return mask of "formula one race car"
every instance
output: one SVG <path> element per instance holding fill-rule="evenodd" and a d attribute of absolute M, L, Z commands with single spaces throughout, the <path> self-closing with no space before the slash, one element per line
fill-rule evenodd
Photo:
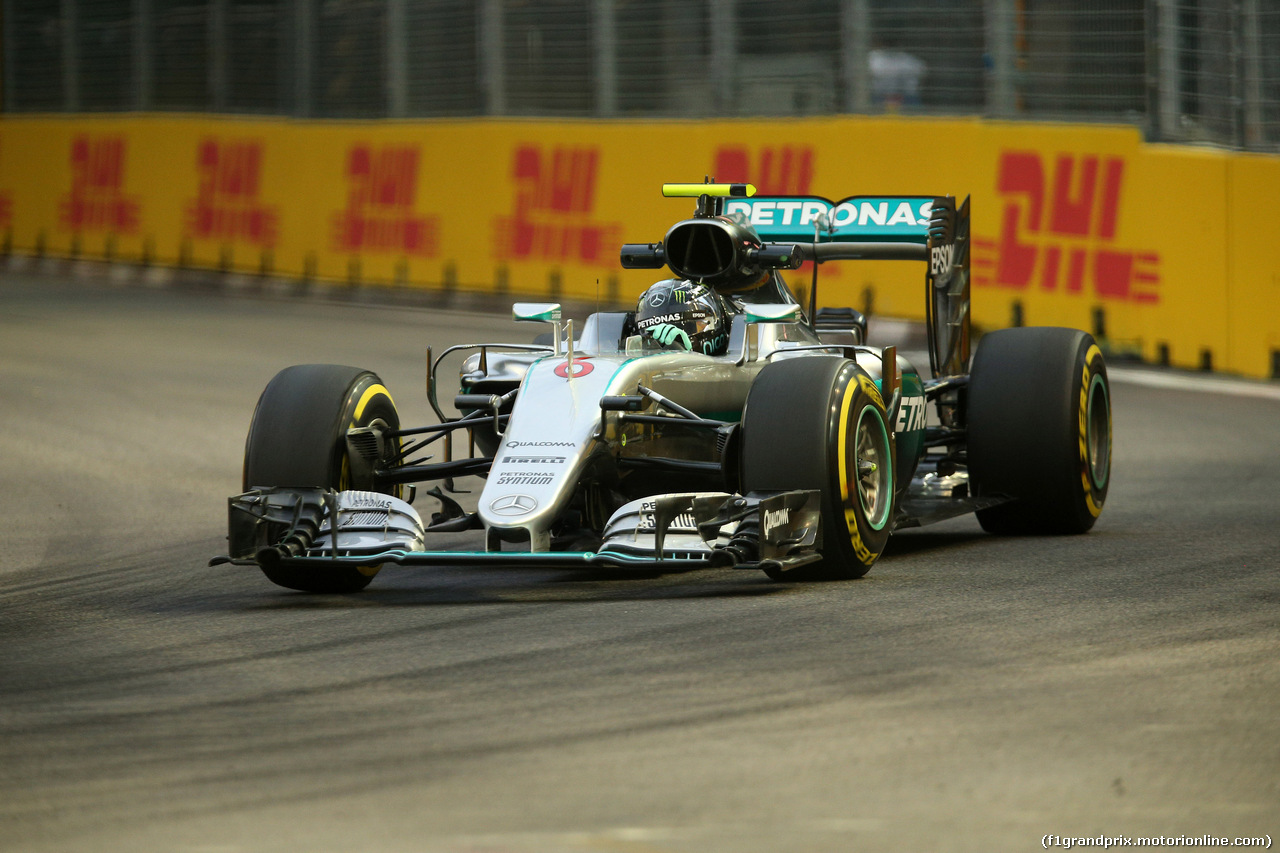
<path fill-rule="evenodd" d="M 633 269 L 671 269 L 663 299 L 673 299 L 682 285 L 713 296 L 724 315 L 713 344 L 698 347 L 678 325 L 683 313 L 603 312 L 589 315 L 576 334 L 557 304 L 517 303 L 514 318 L 551 325 L 551 332 L 532 344 L 477 344 L 428 355 L 427 394 L 440 424 L 403 427 L 388 389 L 370 371 L 334 365 L 296 365 L 277 374 L 261 395 L 247 437 L 242 494 L 229 499 L 229 554 L 212 562 L 258 566 L 277 585 L 315 592 L 349 592 L 364 588 L 382 565 L 626 568 L 663 572 L 715 566 L 761 569 L 776 580 L 860 578 L 880 556 L 892 531 L 975 511 L 983 529 L 999 533 L 1077 533 L 1092 527 L 1107 495 L 1111 441 L 1109 386 L 1102 354 L 1089 334 L 1068 328 L 1013 328 L 987 334 L 969 358 L 969 204 L 950 197 L 854 197 L 835 203 L 816 197 L 756 197 L 750 184 L 665 185 L 664 195 L 697 199 L 695 217 L 674 224 L 660 243 L 624 245 L 621 265 Z M 806 311 L 778 273 L 806 262 L 889 258 L 926 263 L 925 308 L 931 376 L 926 378 L 892 347 L 866 346 L 866 319 L 853 309 L 816 308 L 816 275 Z M 454 417 L 441 410 L 439 368 L 447 355 L 462 360 Z M 431 550 L 433 533 L 483 530 L 483 551 Z M 485 477 L 475 512 L 455 500 L 454 477 Z M 421 482 L 440 506 L 425 522 L 411 503 Z"/>

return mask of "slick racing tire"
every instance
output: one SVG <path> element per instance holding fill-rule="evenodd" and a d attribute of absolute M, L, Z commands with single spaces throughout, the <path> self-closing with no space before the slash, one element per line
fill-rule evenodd
<path fill-rule="evenodd" d="M 1006 534 L 1080 534 L 1092 528 L 1105 502 L 1110 480 L 1112 428 L 1109 386 L 1103 355 L 1091 335 L 1075 329 L 1030 327 L 999 330 L 983 337 L 975 354 L 967 395 L 968 460 L 972 492 L 977 497 L 1006 495 L 1014 501 L 977 511 L 978 520 L 987 532 Z"/>
<path fill-rule="evenodd" d="M 383 425 L 393 430 L 399 428 L 399 417 L 393 400 L 377 375 L 368 371 L 337 365 L 300 365 L 284 369 L 273 378 L 262 393 L 254 413 L 246 443 L 243 479 L 244 489 L 273 486 L 322 487 L 340 491 L 353 489 L 382 492 L 398 496 L 398 487 L 376 489 L 371 477 L 367 483 L 354 479 L 347 454 L 346 435 L 350 428 Z M 283 587 L 315 593 L 342 593 L 358 591 L 368 585 L 380 566 L 317 568 L 280 567 L 262 569 L 271 581 Z M 398 440 L 389 444 L 398 452 Z"/>
<path fill-rule="evenodd" d="M 837 580 L 863 577 L 882 552 L 894 524 L 894 444 L 883 399 L 874 381 L 851 361 L 839 357 L 803 356 L 769 363 L 759 374 L 749 391 L 742 422 L 742 491 L 817 490 L 821 496 L 820 561 L 788 571 L 766 571 L 775 580 Z"/>

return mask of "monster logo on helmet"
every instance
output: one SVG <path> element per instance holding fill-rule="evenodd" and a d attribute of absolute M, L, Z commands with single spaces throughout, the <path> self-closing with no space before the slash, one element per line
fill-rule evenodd
<path fill-rule="evenodd" d="M 689 281 L 669 279 L 654 283 L 640 298 L 635 315 L 636 327 L 645 335 L 665 346 L 678 345 L 691 351 L 712 355 L 721 355 L 728 349 L 728 323 L 720 297 L 707 286 Z"/>

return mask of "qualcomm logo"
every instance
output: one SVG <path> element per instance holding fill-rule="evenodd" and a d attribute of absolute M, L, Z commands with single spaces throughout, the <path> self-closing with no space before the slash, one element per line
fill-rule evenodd
<path fill-rule="evenodd" d="M 763 514 L 763 530 L 764 536 L 767 541 L 771 541 L 769 538 L 775 529 L 779 527 L 790 523 L 790 511 L 788 507 L 783 507 L 776 510 L 766 510 Z"/>
<path fill-rule="evenodd" d="M 560 447 L 571 448 L 577 446 L 572 442 L 550 441 L 509 441 L 503 446 L 514 449 L 522 447 Z"/>
<path fill-rule="evenodd" d="M 538 502 L 533 497 L 522 494 L 512 494 L 497 498 L 490 503 L 489 508 L 492 513 L 503 516 L 518 516 L 528 514 L 537 508 Z"/>

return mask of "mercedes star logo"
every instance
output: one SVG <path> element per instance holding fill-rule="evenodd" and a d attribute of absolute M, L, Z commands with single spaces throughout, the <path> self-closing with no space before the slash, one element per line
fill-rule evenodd
<path fill-rule="evenodd" d="M 495 514 L 505 516 L 516 516 L 528 514 L 538 507 L 538 503 L 533 497 L 522 494 L 513 494 L 500 497 L 490 503 L 489 508 Z"/>

